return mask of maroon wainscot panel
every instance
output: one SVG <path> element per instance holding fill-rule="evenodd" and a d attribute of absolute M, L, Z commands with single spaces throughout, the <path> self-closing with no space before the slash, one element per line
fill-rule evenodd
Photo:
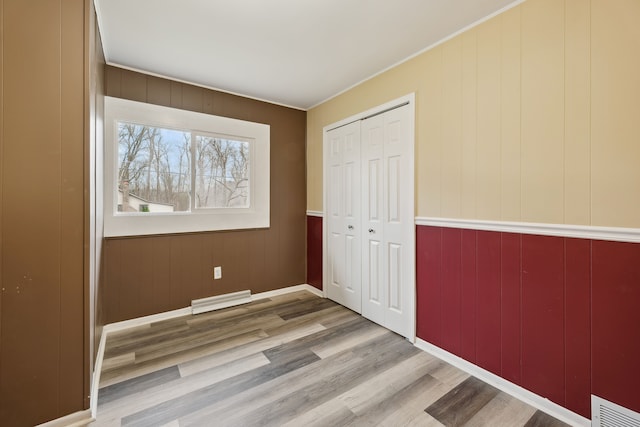
<path fill-rule="evenodd" d="M 569 238 L 420 226 L 416 229 L 417 282 L 417 336 L 424 340 L 559 404 L 585 417 L 590 418 L 590 393 L 594 393 L 635 410 L 640 410 L 640 394 L 636 391 L 640 376 L 636 364 L 640 355 L 640 245 Z"/>

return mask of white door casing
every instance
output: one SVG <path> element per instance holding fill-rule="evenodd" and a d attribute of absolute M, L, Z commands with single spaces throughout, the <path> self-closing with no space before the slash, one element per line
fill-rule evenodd
<path fill-rule="evenodd" d="M 358 313 L 361 313 L 361 239 L 360 220 L 361 216 L 360 183 L 360 124 L 356 122 L 335 129 L 327 133 L 328 148 L 328 161 L 327 174 L 329 186 L 326 214 L 328 226 L 327 232 L 328 266 L 327 297 Z"/>

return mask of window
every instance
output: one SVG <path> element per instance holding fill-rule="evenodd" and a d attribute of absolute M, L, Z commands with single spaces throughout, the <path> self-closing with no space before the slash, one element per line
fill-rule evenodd
<path fill-rule="evenodd" d="M 245 208 L 249 206 L 249 186 L 250 182 L 249 171 L 250 149 L 249 142 L 219 137 L 198 135 L 195 139 L 195 208 L 204 208 L 240 207 Z"/>
<path fill-rule="evenodd" d="M 114 98 L 105 97 L 105 236 L 118 236 L 269 227 L 269 125 L 260 124 Z"/>

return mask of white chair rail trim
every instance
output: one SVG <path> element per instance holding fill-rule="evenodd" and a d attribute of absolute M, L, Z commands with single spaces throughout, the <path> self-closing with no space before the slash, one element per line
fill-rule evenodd
<path fill-rule="evenodd" d="M 490 231 L 552 236 L 574 238 L 614 241 L 636 243 L 640 243 L 640 229 L 633 228 L 608 227 L 562 224 L 555 224 L 497 221 L 459 219 L 428 217 L 415 217 L 415 225 Z"/>

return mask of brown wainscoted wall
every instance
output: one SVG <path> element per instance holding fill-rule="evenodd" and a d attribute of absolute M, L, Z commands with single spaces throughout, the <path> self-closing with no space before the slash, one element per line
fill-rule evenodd
<path fill-rule="evenodd" d="M 266 124 L 271 126 L 270 229 L 194 233 L 141 237 L 111 238 L 105 239 L 102 265 L 103 279 L 99 302 L 105 324 L 185 307 L 194 299 L 248 289 L 256 293 L 304 283 L 306 279 L 306 195 L 305 159 L 306 112 L 114 67 L 108 65 L 105 70 L 105 95 Z M 213 280 L 213 266 L 222 266 L 222 280 Z"/>
<path fill-rule="evenodd" d="M 85 221 L 87 201 L 85 196 L 87 75 L 87 41 L 90 4 L 89 0 L 42 0 L 38 1 L 0 0 L 1 34 L 0 107 L 0 295 L 0 426 L 31 426 L 88 408 L 89 375 L 88 344 L 89 326 L 86 320 L 85 245 L 87 239 Z"/>

